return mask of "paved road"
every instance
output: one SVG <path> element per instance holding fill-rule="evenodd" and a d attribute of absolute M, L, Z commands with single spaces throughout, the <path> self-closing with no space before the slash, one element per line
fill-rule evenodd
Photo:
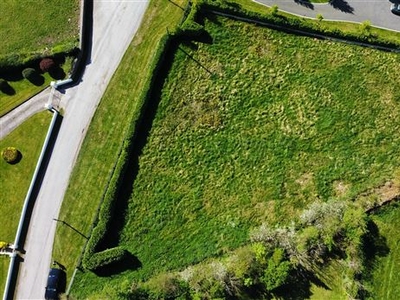
<path fill-rule="evenodd" d="M 0 118 L 0 140 L 2 139 L 13 130 L 17 128 L 20 124 L 33 115 L 43 110 L 46 103 L 49 97 L 50 92 L 50 88 L 47 88 L 21 105 L 20 106 L 4 116 Z"/>
<path fill-rule="evenodd" d="M 362 22 L 366 20 L 370 20 L 373 26 L 383 27 L 388 29 L 400 31 L 400 16 L 397 16 L 390 12 L 391 1 L 387 0 L 333 0 L 329 3 L 323 4 L 313 4 L 305 0 L 257 0 L 255 1 L 270 6 L 276 4 L 282 10 L 303 16 L 314 18 L 319 12 L 325 19 L 350 21 L 357 22 Z"/>
<path fill-rule="evenodd" d="M 104 91 L 131 40 L 139 26 L 149 0 L 121 1 L 95 0 L 93 16 L 94 21 L 93 34 L 93 44 L 91 62 L 87 67 L 81 83 L 77 86 L 66 90 L 65 94 L 61 96 L 61 105 L 65 110 L 65 115 L 42 186 L 35 204 L 24 249 L 26 253 L 20 268 L 16 293 L 16 299 L 43 299 L 47 276 L 51 260 L 52 248 L 56 225 L 52 218 L 57 218 L 74 163 L 92 117 Z"/>

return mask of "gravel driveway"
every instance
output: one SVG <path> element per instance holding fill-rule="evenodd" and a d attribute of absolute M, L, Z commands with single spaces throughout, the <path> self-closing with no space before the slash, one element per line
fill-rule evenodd
<path fill-rule="evenodd" d="M 60 130 L 32 215 L 28 233 L 24 247 L 26 253 L 20 267 L 16 292 L 16 299 L 43 299 L 49 267 L 51 263 L 52 248 L 56 225 L 52 218 L 57 218 L 69 179 L 73 167 L 86 132 L 96 108 L 111 78 L 131 40 L 138 28 L 148 4 L 148 0 L 122 1 L 107 1 L 95 0 L 93 14 L 93 43 L 91 61 L 86 70 L 80 84 L 65 91 L 65 94 L 61 94 L 61 105 L 66 110 Z"/>

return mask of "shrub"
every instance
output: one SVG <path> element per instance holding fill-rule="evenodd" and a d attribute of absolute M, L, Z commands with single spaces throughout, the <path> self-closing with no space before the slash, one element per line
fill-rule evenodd
<path fill-rule="evenodd" d="M 56 67 L 56 65 L 55 61 L 51 58 L 43 58 L 40 62 L 39 66 L 42 72 L 46 72 L 50 71 Z"/>
<path fill-rule="evenodd" d="M 32 68 L 25 68 L 22 72 L 22 74 L 25 79 L 32 80 L 37 76 L 36 70 Z"/>
<path fill-rule="evenodd" d="M 270 9 L 270 12 L 272 16 L 276 16 L 278 12 L 279 9 L 277 5 L 275 4 L 276 5 L 272 5 Z"/>
<path fill-rule="evenodd" d="M 122 261 L 127 257 L 128 253 L 126 250 L 120 247 L 116 247 L 100 252 L 94 253 L 89 259 L 87 258 L 83 262 L 85 268 L 94 271 L 100 270 L 102 268 Z"/>
<path fill-rule="evenodd" d="M 18 159 L 20 154 L 18 150 L 14 147 L 8 147 L 4 149 L 3 148 L 2 155 L 3 159 L 8 163 L 11 164 L 16 163 Z"/>

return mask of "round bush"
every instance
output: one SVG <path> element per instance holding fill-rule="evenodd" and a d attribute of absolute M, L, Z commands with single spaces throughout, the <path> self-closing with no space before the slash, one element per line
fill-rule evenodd
<path fill-rule="evenodd" d="M 51 58 L 43 58 L 40 63 L 39 66 L 42 72 L 46 72 L 50 71 L 56 67 L 56 65 L 55 61 Z"/>
<path fill-rule="evenodd" d="M 4 149 L 3 148 L 2 155 L 3 159 L 8 163 L 13 164 L 11 163 L 15 163 L 18 161 L 20 153 L 19 152 L 15 147 L 8 147 Z"/>
<path fill-rule="evenodd" d="M 35 78 L 37 74 L 36 75 L 36 70 L 32 68 L 25 68 L 22 72 L 23 77 L 26 79 L 31 80 Z"/>

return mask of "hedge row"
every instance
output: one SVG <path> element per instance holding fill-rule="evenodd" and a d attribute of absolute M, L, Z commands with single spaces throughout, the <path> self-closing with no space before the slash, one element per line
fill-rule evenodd
<path fill-rule="evenodd" d="M 150 69 L 152 76 L 147 82 L 142 95 L 139 100 L 139 109 L 135 111 L 131 117 L 131 123 L 120 154 L 114 169 L 112 177 L 110 181 L 102 203 L 100 207 L 97 223 L 95 224 L 85 250 L 83 257 L 82 264 L 84 268 L 92 271 L 96 271 L 109 265 L 115 263 L 124 259 L 128 253 L 125 249 L 118 247 L 108 249 L 98 252 L 105 239 L 113 218 L 116 213 L 115 208 L 115 199 L 117 199 L 118 192 L 123 180 L 127 165 L 129 161 L 134 145 L 134 141 L 137 136 L 139 127 L 144 116 L 150 98 L 151 92 L 158 74 L 164 63 L 164 58 L 172 40 L 174 39 L 175 35 L 167 35 L 162 38 L 160 42 L 153 62 Z"/>
<path fill-rule="evenodd" d="M 61 45 L 57 46 L 50 50 L 45 53 L 28 53 L 24 52 L 14 53 L 7 55 L 0 56 L 0 74 L 9 72 L 18 69 L 23 69 L 30 66 L 35 65 L 35 63 L 47 57 L 58 57 L 75 56 L 79 50 L 75 45 L 71 44 Z"/>
<path fill-rule="evenodd" d="M 100 247 L 103 243 L 108 230 L 115 213 L 115 200 L 124 177 L 125 170 L 130 158 L 135 139 L 139 132 L 140 125 L 145 115 L 147 106 L 151 98 L 152 91 L 160 74 L 161 69 L 165 66 L 165 58 L 169 52 L 173 50 L 172 43 L 178 42 L 189 37 L 195 38 L 205 32 L 204 26 L 200 24 L 200 20 L 202 12 L 213 11 L 231 14 L 238 17 L 264 22 L 273 26 L 280 26 L 290 29 L 306 31 L 312 33 L 328 35 L 328 36 L 389 47 L 399 47 L 400 45 L 377 37 L 366 36 L 362 34 L 346 33 L 336 30 L 319 28 L 316 23 L 302 18 L 278 16 L 276 14 L 266 15 L 240 9 L 236 4 L 221 0 L 199 0 L 194 3 L 189 3 L 188 12 L 185 16 L 180 26 L 173 32 L 168 34 L 161 39 L 154 59 L 150 68 L 152 74 L 145 86 L 139 100 L 138 110 L 135 110 L 130 118 L 132 120 L 120 154 L 99 211 L 98 220 L 94 227 L 85 250 L 82 263 L 84 268 L 94 271 L 101 267 L 105 267 L 109 264 L 123 259 L 127 252 L 122 247 L 117 247 L 101 251 Z"/>

